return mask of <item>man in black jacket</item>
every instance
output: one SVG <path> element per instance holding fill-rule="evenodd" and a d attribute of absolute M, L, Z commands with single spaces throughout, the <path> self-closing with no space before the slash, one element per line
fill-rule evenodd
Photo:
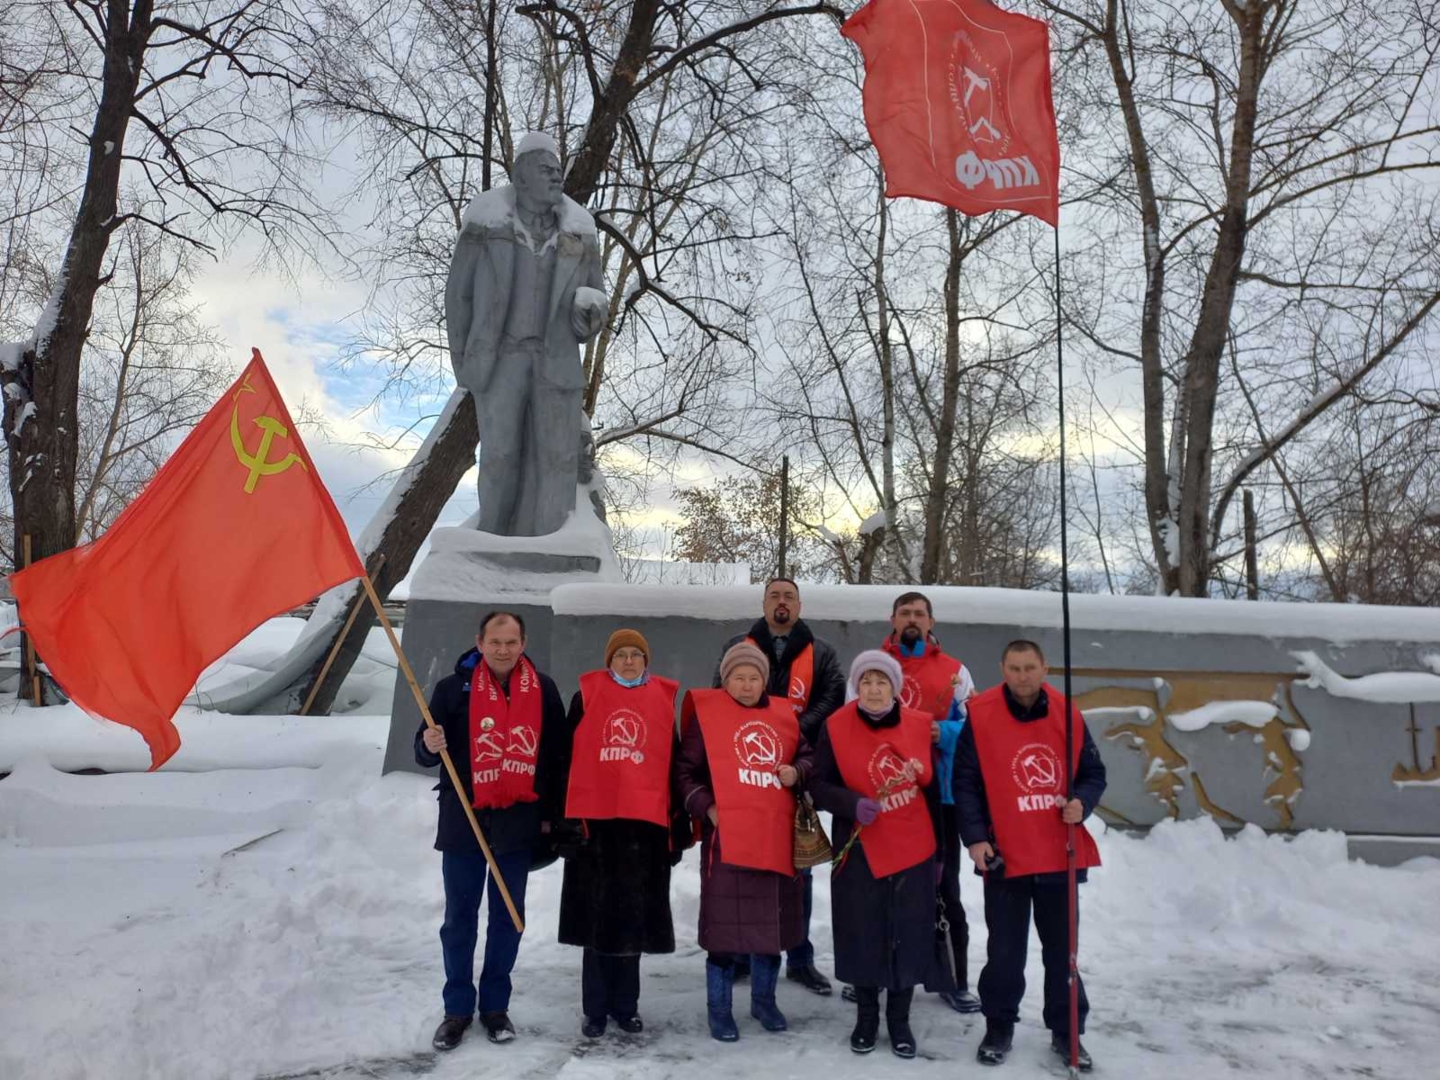
<path fill-rule="evenodd" d="M 1004 683 L 969 700 L 969 716 L 957 744 L 953 785 L 961 840 L 984 879 L 987 961 L 977 986 L 988 1028 L 976 1055 L 981 1064 L 1000 1065 L 1008 1055 L 1025 988 L 1024 967 L 1032 913 L 1042 950 L 1044 972 L 1043 1017 L 1055 1053 L 1069 1062 L 1069 939 L 1065 825 L 1076 824 L 1077 865 L 1099 864 L 1094 844 L 1081 823 L 1096 809 L 1107 785 L 1105 765 L 1078 709 L 1072 711 L 1073 737 L 1081 742 L 1070 798 L 1064 793 L 1065 698 L 1046 682 L 1046 661 L 1038 644 L 1019 639 L 1006 645 L 1000 665 Z M 1080 1034 L 1084 1031 L 1088 1002 L 1082 982 L 1078 988 Z M 1080 1046 L 1080 1071 L 1092 1070 L 1090 1055 Z M 1076 880 L 1084 882 L 1088 873 L 1081 867 Z M 997 816 L 1006 826 L 997 831 Z"/>
<path fill-rule="evenodd" d="M 536 671 L 525 656 L 524 620 L 509 612 L 491 612 L 482 619 L 475 646 L 460 657 L 453 674 L 438 681 L 428 706 L 438 728 L 421 724 L 415 739 L 416 763 L 428 768 L 441 764 L 440 751 L 449 747 L 468 800 L 474 805 L 474 782 L 504 772 L 512 789 L 515 776 L 530 773 L 529 791 L 516 798 L 495 796 L 482 786 L 484 808 L 474 812 L 522 921 L 532 851 L 540 837 L 563 818 L 567 729 L 563 702 L 552 679 Z M 503 1044 L 516 1036 L 508 1014 L 512 971 L 521 942 L 493 876 L 489 875 L 487 927 L 484 960 L 477 990 L 473 975 L 479 907 L 487 885 L 487 864 L 448 775 L 441 774 L 435 849 L 441 852 L 447 910 L 440 933 L 445 968 L 444 1017 L 432 1040 L 436 1050 L 450 1050 L 459 1044 L 477 1009 L 490 1041 Z M 539 734 L 506 728 L 489 715 L 479 719 L 480 738 L 472 738 L 471 711 L 472 687 L 482 682 L 504 696 L 508 711 L 518 714 L 523 707 L 517 698 L 532 673 L 539 688 Z M 476 761 L 484 761 L 493 744 L 496 769 L 479 771 Z"/>
<path fill-rule="evenodd" d="M 801 735 L 811 747 L 816 745 L 826 718 L 844 703 L 845 679 L 834 647 L 814 635 L 802 619 L 798 585 L 789 578 L 775 578 L 766 583 L 762 604 L 763 616 L 747 632 L 728 639 L 720 654 L 722 658 L 731 646 L 748 639 L 757 645 L 771 661 L 767 691 L 772 697 L 790 700 L 797 713 Z M 786 977 L 821 996 L 832 994 L 831 982 L 814 967 L 814 948 L 808 936 L 813 904 L 813 881 L 810 869 L 804 871 L 804 898 L 805 942 L 786 953 Z M 713 685 L 720 687 L 718 660 Z"/>

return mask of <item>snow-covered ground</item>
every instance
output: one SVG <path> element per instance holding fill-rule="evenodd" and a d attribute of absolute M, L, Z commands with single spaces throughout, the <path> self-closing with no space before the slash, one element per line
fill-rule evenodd
<path fill-rule="evenodd" d="M 740 987 L 741 1042 L 722 1047 L 704 1034 L 702 957 L 694 941 L 699 888 L 694 855 L 680 865 L 673 888 L 678 954 L 643 961 L 645 1036 L 585 1042 L 579 1036 L 579 951 L 555 943 L 560 867 L 533 876 L 512 1012 L 522 1037 L 505 1048 L 472 1036 L 450 1056 L 430 1051 L 442 977 L 437 933 L 442 905 L 431 780 L 411 775 L 378 776 L 388 718 L 357 713 L 318 719 L 180 716 L 184 749 L 163 772 L 81 776 L 55 771 L 87 758 L 122 768 L 132 735 L 65 713 L 39 733 L 30 709 L 5 706 L 0 724 L 0 826 L 0 1078 L 17 1078 L 476 1077 L 810 1077 L 971 1076 L 982 1023 L 921 997 L 913 1013 L 923 1059 L 903 1064 L 884 1052 L 857 1059 L 846 1046 L 853 1007 L 780 984 L 792 1032 L 769 1036 L 747 1017 Z M 1207 821 L 1161 826 L 1143 840 L 1113 832 L 1098 837 L 1106 865 L 1083 890 L 1081 957 L 1093 1006 L 1087 1042 L 1103 1075 L 1130 1078 L 1432 1076 L 1440 1046 L 1440 861 L 1424 858 L 1391 870 L 1348 862 L 1339 834 L 1306 834 L 1288 842 L 1251 828 L 1232 840 Z M 1039 1022 L 1040 951 L 1032 940 L 1029 995 L 1006 1078 L 1055 1075 Z M 260 664 L 295 628 L 272 623 L 226 658 L 231 669 Z M 966 874 L 973 979 L 984 960 L 984 934 L 979 885 Z M 377 712 L 388 706 L 390 687 L 379 661 L 350 692 Z M 828 881 L 819 875 L 814 935 L 829 968 Z"/>

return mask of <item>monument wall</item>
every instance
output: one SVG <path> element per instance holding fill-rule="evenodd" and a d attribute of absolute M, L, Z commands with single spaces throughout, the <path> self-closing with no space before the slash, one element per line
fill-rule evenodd
<path fill-rule="evenodd" d="M 1088 596 L 1072 597 L 1073 689 L 1107 765 L 1110 785 L 1100 813 L 1112 825 L 1141 829 L 1168 818 L 1209 814 L 1226 829 L 1252 823 L 1268 830 L 1339 829 L 1349 833 L 1355 854 L 1390 863 L 1419 854 L 1440 855 L 1440 610 Z M 602 666 L 605 640 L 620 625 L 639 629 L 652 644 L 654 669 L 691 686 L 709 685 L 722 643 L 759 617 L 759 586 L 633 586 L 618 584 L 562 584 L 552 590 L 532 632 L 532 655 L 556 680 L 568 701 L 580 673 Z M 1052 682 L 1060 683 L 1060 604 L 1058 594 L 935 586 L 925 590 L 934 603 L 938 635 L 947 651 L 967 662 L 980 689 L 999 682 L 998 657 L 1005 642 L 1020 636 L 1040 641 L 1052 665 Z M 802 586 L 803 615 L 817 635 L 834 643 L 844 662 L 885 638 L 895 586 Z M 407 653 L 445 653 L 422 670 L 428 689 L 473 637 L 473 619 L 486 604 L 453 605 L 443 644 L 416 636 L 420 612 L 410 612 Z M 386 768 L 414 768 L 409 749 L 419 717 L 407 694 L 399 695 Z"/>

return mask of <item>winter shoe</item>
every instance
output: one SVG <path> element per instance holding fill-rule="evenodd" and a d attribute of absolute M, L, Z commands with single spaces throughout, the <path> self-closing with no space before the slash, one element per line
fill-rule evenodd
<path fill-rule="evenodd" d="M 1051 1046 L 1052 1050 L 1068 1068 L 1070 1060 L 1069 1033 L 1052 1032 Z M 1082 1043 L 1077 1046 L 1077 1067 L 1079 1072 L 1086 1073 L 1093 1071 L 1093 1061 Z"/>
<path fill-rule="evenodd" d="M 999 1065 L 1003 1063 L 1012 1047 L 1013 1039 L 1014 1023 L 987 1019 L 986 1032 L 977 1051 L 977 1060 L 983 1065 Z"/>
<path fill-rule="evenodd" d="M 887 996 L 886 1018 L 887 1030 L 893 1053 L 898 1057 L 909 1059 L 915 1057 L 917 1052 L 916 1040 L 909 1024 L 909 1014 L 914 992 L 913 988 L 902 991 L 890 991 Z"/>
<path fill-rule="evenodd" d="M 711 1038 L 724 1042 L 733 1042 L 739 1039 L 738 1028 L 733 1016 L 732 1005 L 734 973 L 732 968 L 719 966 L 706 960 L 707 1015 Z"/>
<path fill-rule="evenodd" d="M 506 1011 L 481 1014 L 481 1021 L 486 1030 L 488 1039 L 493 1043 L 500 1044 L 508 1043 L 516 1038 L 516 1031 Z"/>
<path fill-rule="evenodd" d="M 455 1049 L 462 1040 L 464 1033 L 473 1020 L 469 1015 L 459 1016 L 446 1014 L 437 1028 L 432 1039 L 432 1046 L 439 1051 L 449 1051 Z"/>
<path fill-rule="evenodd" d="M 938 995 L 942 1001 L 956 1012 L 964 1014 L 971 1014 L 979 1012 L 982 1006 L 978 997 L 970 991 L 962 989 L 953 991 L 941 991 Z"/>
<path fill-rule="evenodd" d="M 857 994 L 855 989 L 852 985 L 846 984 L 842 986 L 841 996 L 844 1001 L 852 1003 L 857 1003 Z"/>
<path fill-rule="evenodd" d="M 857 1020 L 850 1038 L 850 1047 L 856 1054 L 866 1054 L 873 1051 L 876 1044 L 879 1025 L 879 1017 L 878 988 L 852 988 L 847 986 L 846 990 L 850 991 L 856 1002 L 857 1010 Z"/>
<path fill-rule="evenodd" d="M 629 1034 L 641 1034 L 644 1030 L 643 1020 L 636 1014 L 625 1016 L 616 1015 L 615 1019 L 622 1032 Z"/>
<path fill-rule="evenodd" d="M 797 982 L 812 993 L 821 996 L 828 996 L 832 994 L 833 990 L 831 982 L 812 965 L 807 965 L 796 967 L 787 967 L 786 974 L 787 980 Z"/>
<path fill-rule="evenodd" d="M 604 1035 L 607 1025 L 607 1017 L 592 1017 L 586 1016 L 583 1021 L 581 1031 L 583 1036 L 587 1039 L 598 1039 Z"/>
<path fill-rule="evenodd" d="M 756 956 L 751 959 L 751 1016 L 761 1022 L 766 1031 L 781 1032 L 788 1030 L 788 1022 L 776 1005 L 776 990 L 779 978 L 780 960 L 778 956 L 772 957 Z"/>

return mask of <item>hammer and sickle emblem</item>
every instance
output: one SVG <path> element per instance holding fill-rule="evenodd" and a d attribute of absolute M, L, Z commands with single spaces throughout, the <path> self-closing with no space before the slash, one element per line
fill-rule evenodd
<path fill-rule="evenodd" d="M 306 469 L 304 461 L 296 453 L 290 453 L 280 460 L 270 461 L 268 457 L 273 440 L 277 437 L 288 439 L 288 429 L 274 418 L 262 415 L 252 421 L 261 429 L 262 433 L 258 448 L 253 455 L 247 452 L 241 435 L 238 416 L 239 395 L 246 392 L 255 393 L 247 379 L 237 393 L 231 424 L 231 439 L 238 461 L 250 470 L 243 489 L 248 494 L 253 493 L 260 477 L 280 474 L 297 464 Z"/>

